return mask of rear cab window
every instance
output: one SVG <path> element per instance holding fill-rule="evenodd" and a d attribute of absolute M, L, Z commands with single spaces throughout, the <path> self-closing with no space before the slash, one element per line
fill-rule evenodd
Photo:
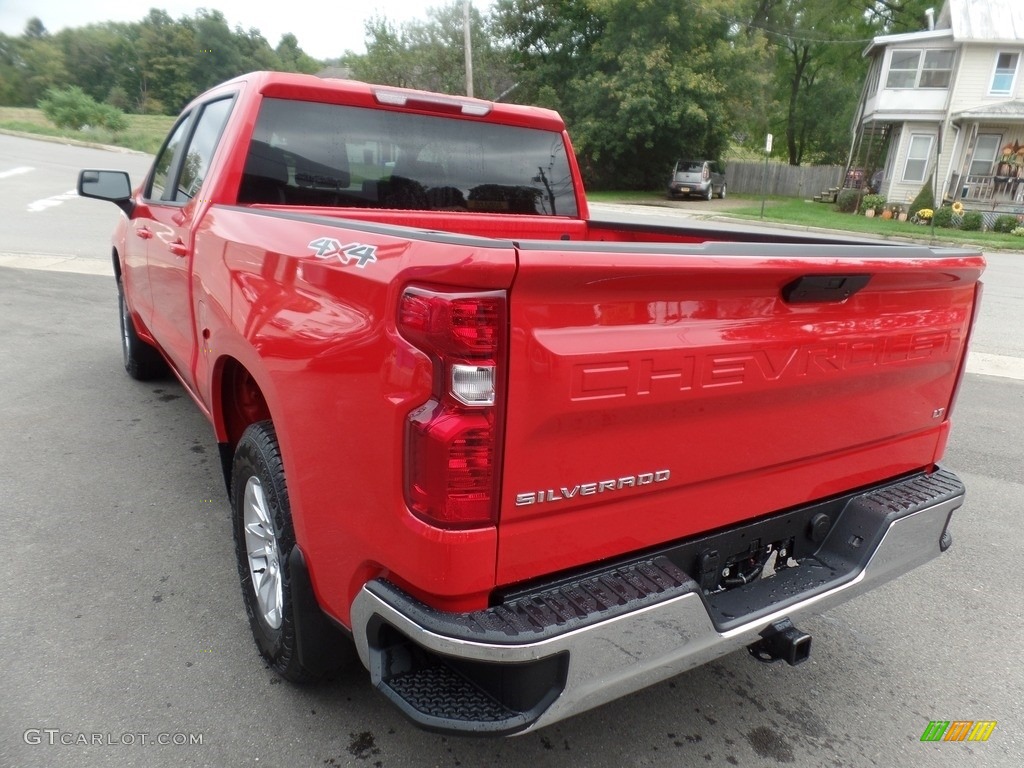
<path fill-rule="evenodd" d="M 506 213 L 576 217 L 577 211 L 575 192 L 561 132 L 386 110 L 265 97 L 260 108 L 238 195 L 239 203 Z"/>

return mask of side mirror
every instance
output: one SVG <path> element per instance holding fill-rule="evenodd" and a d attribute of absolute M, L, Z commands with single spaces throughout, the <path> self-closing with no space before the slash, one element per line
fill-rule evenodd
<path fill-rule="evenodd" d="M 116 205 L 130 217 L 134 209 L 134 203 L 131 196 L 132 192 L 129 176 L 126 172 L 109 170 L 82 170 L 79 175 L 77 189 L 79 196 L 109 201 Z"/>

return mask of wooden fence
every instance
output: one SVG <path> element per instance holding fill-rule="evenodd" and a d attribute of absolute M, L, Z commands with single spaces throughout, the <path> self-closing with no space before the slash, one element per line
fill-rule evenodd
<path fill-rule="evenodd" d="M 725 165 L 728 192 L 746 194 L 761 194 L 764 179 L 764 192 L 769 195 L 811 198 L 829 188 L 842 186 L 844 166 L 794 166 L 770 161 L 766 167 L 764 162 L 746 161 L 729 161 Z"/>

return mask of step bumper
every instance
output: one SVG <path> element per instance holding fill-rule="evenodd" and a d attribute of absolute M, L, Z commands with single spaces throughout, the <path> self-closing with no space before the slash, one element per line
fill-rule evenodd
<path fill-rule="evenodd" d="M 382 579 L 364 585 L 353 604 L 353 633 L 361 660 L 369 668 L 373 684 L 420 727 L 447 733 L 516 734 L 543 727 L 668 678 L 758 641 L 761 632 L 777 621 L 815 615 L 889 581 L 938 556 L 949 544 L 944 537 L 952 512 L 964 502 L 964 486 L 952 472 L 942 470 L 907 478 L 843 498 L 841 513 L 816 554 L 799 566 L 717 596 L 708 594 L 674 561 L 671 549 L 535 590 L 488 609 L 460 615 L 433 610 Z"/>

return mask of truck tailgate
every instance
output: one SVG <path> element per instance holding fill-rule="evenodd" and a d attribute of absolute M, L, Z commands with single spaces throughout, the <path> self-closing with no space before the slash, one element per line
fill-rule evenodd
<path fill-rule="evenodd" d="M 518 272 L 510 294 L 511 332 L 497 580 L 508 584 L 709 531 L 930 466 L 943 450 L 952 397 L 964 358 L 983 261 L 978 253 L 895 246 L 708 243 L 702 246 L 642 246 L 563 243 L 520 245 Z"/>

